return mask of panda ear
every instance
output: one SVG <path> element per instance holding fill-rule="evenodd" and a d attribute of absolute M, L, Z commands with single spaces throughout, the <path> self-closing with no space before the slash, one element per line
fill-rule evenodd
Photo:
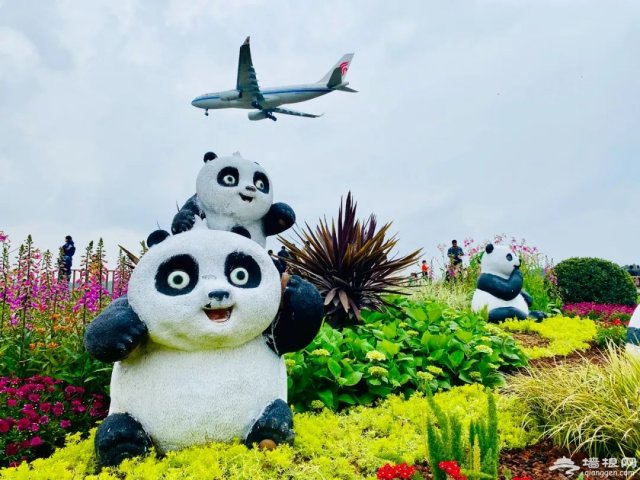
<path fill-rule="evenodd" d="M 163 230 L 156 230 L 149 235 L 146 242 L 149 249 L 155 245 L 160 243 L 170 236 L 171 235 L 167 232 Z"/>
<path fill-rule="evenodd" d="M 206 163 L 215 159 L 218 158 L 216 154 L 213 152 L 206 152 L 203 159 L 204 163 Z"/>
<path fill-rule="evenodd" d="M 489 254 L 494 250 L 494 245 L 490 243 L 488 244 L 487 244 L 485 248 L 485 252 Z"/>

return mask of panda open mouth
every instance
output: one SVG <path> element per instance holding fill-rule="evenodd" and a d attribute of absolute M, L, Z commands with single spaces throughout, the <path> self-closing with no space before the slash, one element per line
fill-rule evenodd
<path fill-rule="evenodd" d="M 219 323 L 223 323 L 229 320 L 233 309 L 233 307 L 223 308 L 218 308 L 204 307 L 203 310 L 209 319 L 214 322 Z"/>
<path fill-rule="evenodd" d="M 254 198 L 255 197 L 248 196 L 241 193 L 239 193 L 240 196 L 243 201 L 251 203 Z"/>

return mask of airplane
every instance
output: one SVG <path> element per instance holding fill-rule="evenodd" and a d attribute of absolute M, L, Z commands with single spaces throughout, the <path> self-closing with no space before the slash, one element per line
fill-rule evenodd
<path fill-rule="evenodd" d="M 256 109 L 257 111 L 248 113 L 248 118 L 253 121 L 266 119 L 277 120 L 273 113 L 312 118 L 316 118 L 322 116 L 281 108 L 280 105 L 303 102 L 326 94 L 336 90 L 340 91 L 356 93 L 356 90 L 349 88 L 345 78 L 354 53 L 345 54 L 322 79 L 315 83 L 281 87 L 267 88 L 261 89 L 258 84 L 255 70 L 252 62 L 249 36 L 240 48 L 236 89 L 231 90 L 204 94 L 197 97 L 191 102 L 193 106 L 204 109 L 207 116 L 210 109 L 238 108 L 245 109 Z"/>

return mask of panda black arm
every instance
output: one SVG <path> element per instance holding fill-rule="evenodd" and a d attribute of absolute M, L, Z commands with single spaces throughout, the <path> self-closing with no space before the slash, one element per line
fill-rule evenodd
<path fill-rule="evenodd" d="M 84 345 L 89 354 L 100 361 L 112 363 L 126 358 L 130 353 L 148 337 L 148 331 L 146 326 L 130 306 L 126 296 L 122 296 L 111 303 L 87 328 L 84 335 Z"/>
<path fill-rule="evenodd" d="M 308 282 L 293 274 L 288 282 L 283 295 L 283 300 L 278 317 L 274 321 L 264 333 L 270 348 L 278 355 L 303 349 L 314 339 L 322 324 L 324 309 L 323 300 L 316 288 Z"/>
<path fill-rule="evenodd" d="M 191 229 L 195 222 L 195 217 L 205 218 L 205 213 L 199 208 L 197 194 L 194 194 L 183 206 L 174 217 L 172 223 L 172 232 L 174 235 Z"/>
<path fill-rule="evenodd" d="M 273 204 L 267 213 L 263 218 L 263 224 L 265 236 L 275 235 L 283 232 L 292 226 L 295 222 L 295 214 L 292 208 L 284 203 L 281 202 Z"/>
<path fill-rule="evenodd" d="M 531 307 L 533 300 L 530 294 L 524 290 L 520 290 L 522 291 L 520 292 L 526 303 L 528 307 Z"/>
<path fill-rule="evenodd" d="M 509 279 L 504 279 L 496 275 L 485 273 L 481 274 L 478 279 L 477 284 L 478 289 L 489 293 L 503 300 L 512 300 L 519 294 L 522 288 L 523 280 L 522 273 L 517 269 L 515 269 L 510 276 Z"/>

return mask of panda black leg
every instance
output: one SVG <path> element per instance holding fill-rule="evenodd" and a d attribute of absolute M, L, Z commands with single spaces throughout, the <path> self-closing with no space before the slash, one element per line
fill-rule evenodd
<path fill-rule="evenodd" d="M 544 312 L 535 310 L 529 312 L 529 318 L 539 322 L 540 321 L 544 320 L 547 316 Z"/>
<path fill-rule="evenodd" d="M 293 422 L 292 412 L 287 404 L 282 399 L 277 399 L 267 406 L 261 415 L 253 425 L 244 443 L 249 447 L 255 444 L 268 449 L 271 441 L 276 445 L 285 443 L 292 444 L 294 439 Z"/>
<path fill-rule="evenodd" d="M 516 318 L 520 320 L 523 320 L 527 318 L 527 315 L 522 311 L 516 308 L 512 307 L 501 307 L 490 310 L 488 317 L 489 322 L 497 323 L 505 320 L 511 318 Z"/>
<path fill-rule="evenodd" d="M 118 465 L 125 459 L 134 457 L 146 454 L 152 445 L 151 439 L 145 431 L 140 423 L 127 413 L 116 413 L 108 416 L 98 428 L 96 433 L 95 442 L 95 449 L 99 466 L 114 466 Z"/>

